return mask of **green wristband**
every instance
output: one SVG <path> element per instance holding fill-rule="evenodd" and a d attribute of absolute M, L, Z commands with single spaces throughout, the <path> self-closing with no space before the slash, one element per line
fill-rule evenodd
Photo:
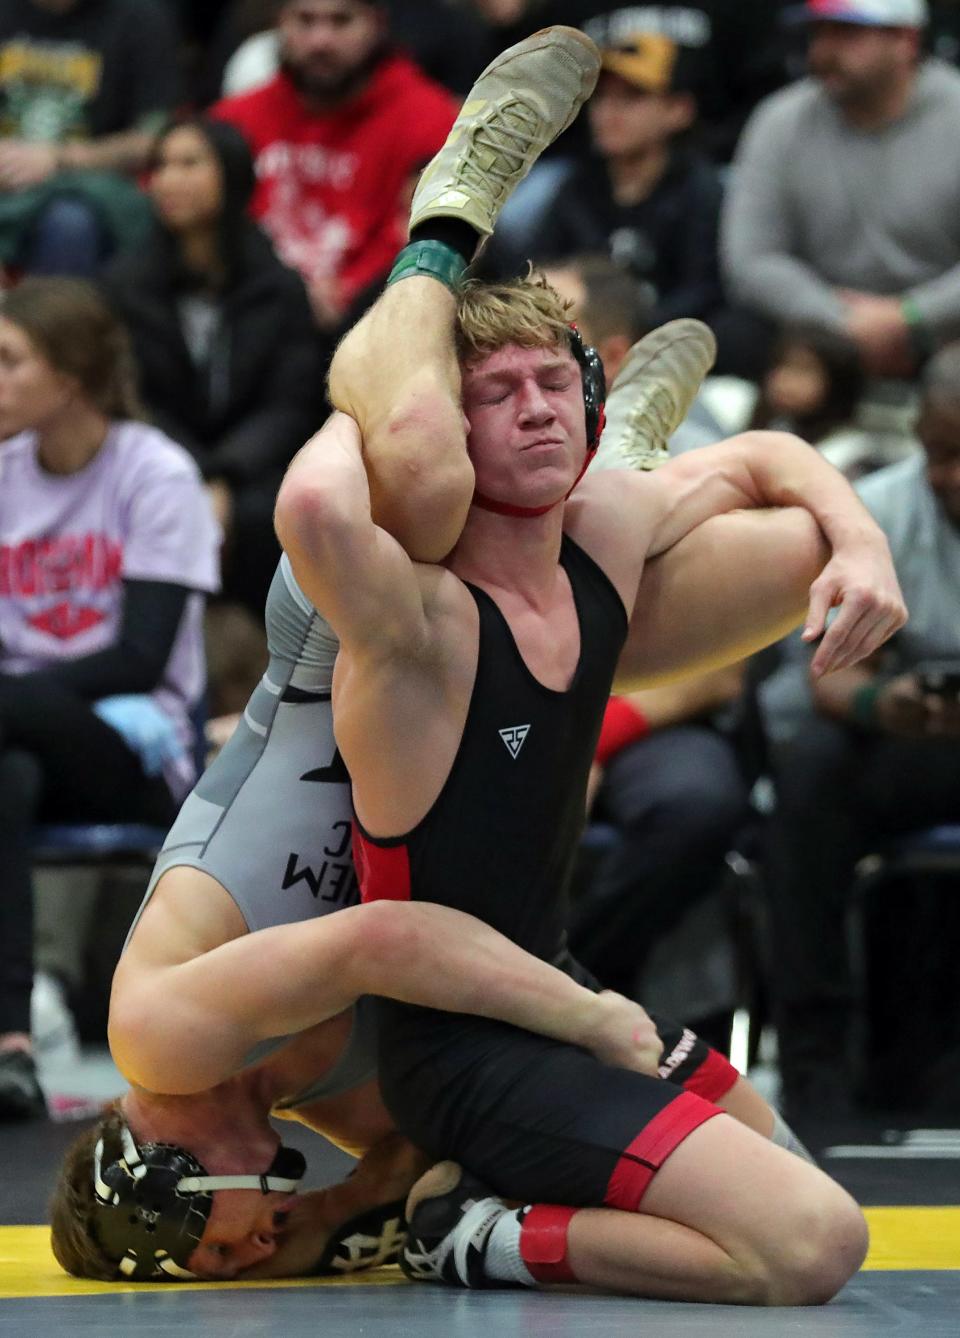
<path fill-rule="evenodd" d="M 849 707 L 849 716 L 852 722 L 864 729 L 872 729 L 876 724 L 876 703 L 884 685 L 878 680 L 873 680 L 858 687 L 851 696 Z"/>
<path fill-rule="evenodd" d="M 456 294 L 467 263 L 459 252 L 439 241 L 432 239 L 425 239 L 410 243 L 399 252 L 386 282 L 388 286 L 406 278 L 415 277 L 430 277 L 442 283 Z"/>

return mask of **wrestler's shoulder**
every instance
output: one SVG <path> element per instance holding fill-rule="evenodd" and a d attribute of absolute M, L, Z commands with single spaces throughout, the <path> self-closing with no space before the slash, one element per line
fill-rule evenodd
<path fill-rule="evenodd" d="M 641 531 L 645 518 L 653 518 L 661 490 L 653 474 L 627 470 L 603 470 L 587 474 L 566 505 L 563 528 L 577 541 L 588 541 L 593 534 L 614 537 L 621 531 L 636 535 Z"/>

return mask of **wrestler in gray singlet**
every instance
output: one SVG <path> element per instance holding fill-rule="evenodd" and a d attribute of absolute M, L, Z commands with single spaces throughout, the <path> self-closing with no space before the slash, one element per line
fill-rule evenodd
<path fill-rule="evenodd" d="M 308 920 L 359 902 L 359 890 L 351 858 L 352 811 L 348 775 L 334 743 L 330 689 L 338 639 L 298 586 L 286 555 L 282 557 L 265 603 L 269 657 L 267 670 L 251 697 L 235 733 L 187 797 L 160 851 L 142 904 L 131 927 L 131 935 L 160 877 L 172 867 L 189 866 L 206 872 L 224 887 L 238 907 L 250 931 Z M 375 1077 L 375 1040 L 372 1005 L 365 999 L 358 1002 L 350 1040 L 337 1064 L 314 1086 L 281 1104 L 286 1110 L 337 1094 Z M 253 1063 L 288 1038 L 279 1038 L 257 1047 L 247 1060 Z"/>

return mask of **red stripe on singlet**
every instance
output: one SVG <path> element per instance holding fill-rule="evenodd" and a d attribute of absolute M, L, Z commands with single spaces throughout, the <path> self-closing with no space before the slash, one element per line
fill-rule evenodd
<path fill-rule="evenodd" d="M 669 1156 L 691 1132 L 721 1111 L 694 1093 L 682 1092 L 641 1131 L 621 1156 L 609 1180 L 604 1202 L 606 1206 L 628 1211 L 636 1211 L 655 1173 Z"/>
<path fill-rule="evenodd" d="M 361 891 L 361 901 L 389 900 L 406 901 L 411 900 L 411 876 L 408 850 L 405 844 L 381 846 L 369 840 L 354 820 L 353 827 L 353 859 Z"/>
<path fill-rule="evenodd" d="M 711 1049 L 704 1060 L 687 1080 L 682 1084 L 685 1091 L 694 1093 L 711 1102 L 717 1101 L 733 1088 L 740 1075 L 727 1058 L 717 1051 Z"/>

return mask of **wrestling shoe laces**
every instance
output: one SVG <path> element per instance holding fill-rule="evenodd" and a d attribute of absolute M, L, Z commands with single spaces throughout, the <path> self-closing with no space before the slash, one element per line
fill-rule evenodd
<path fill-rule="evenodd" d="M 651 471 L 669 458 L 669 440 L 685 417 L 716 357 L 716 340 L 707 326 L 694 319 L 679 319 L 661 326 L 633 345 L 614 381 L 606 401 L 606 421 L 599 448 L 590 469 L 628 468 Z"/>
<path fill-rule="evenodd" d="M 408 1238 L 401 1257 L 401 1267 L 406 1276 L 414 1280 L 437 1282 L 473 1288 L 485 1286 L 484 1261 L 490 1234 L 496 1222 L 509 1210 L 507 1205 L 470 1176 L 456 1162 L 441 1162 L 428 1170 L 413 1187 L 407 1201 Z"/>
<path fill-rule="evenodd" d="M 599 56 L 593 41 L 576 29 L 558 26 L 542 30 L 505 51 L 481 73 L 461 109 L 445 143 L 420 177 L 411 206 L 410 231 L 432 216 L 459 218 L 483 236 L 490 235 L 504 201 L 544 150 L 574 119 L 595 85 L 599 69 Z"/>

